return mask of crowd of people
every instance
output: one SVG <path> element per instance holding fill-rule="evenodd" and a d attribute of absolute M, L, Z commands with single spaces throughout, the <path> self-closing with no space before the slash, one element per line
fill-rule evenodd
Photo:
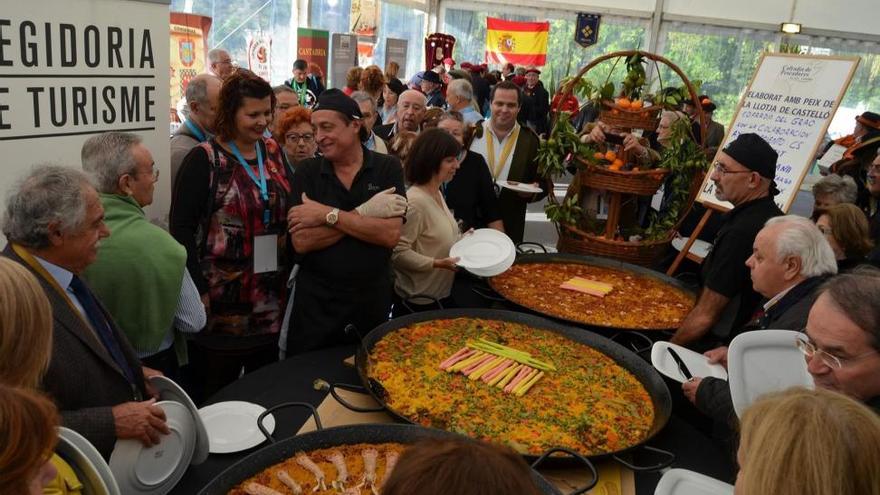
<path fill-rule="evenodd" d="M 319 68 L 300 59 L 293 62 L 291 79 L 276 88 L 249 71 L 234 68 L 227 51 L 209 51 L 209 72 L 193 78 L 187 87 L 182 123 L 170 138 L 172 198 L 168 231 L 151 224 L 142 210 L 152 202 L 159 171 L 150 149 L 134 134 L 110 131 L 84 140 L 79 166 L 37 165 L 9 191 L 1 227 L 8 242 L 0 264 L 0 493 L 36 493 L 71 469 L 52 455 L 58 423 L 81 433 L 107 458 L 117 439 L 133 438 L 153 446 L 169 431 L 149 378 L 162 373 L 181 382 L 198 402 L 245 374 L 279 359 L 348 342 L 394 316 L 431 308 L 474 305 L 467 276 L 458 271 L 449 248 L 472 229 L 489 228 L 504 232 L 516 243 L 523 241 L 526 206 L 550 194 L 553 183 L 538 175 L 537 152 L 555 111 L 570 110 L 585 141 L 601 143 L 612 130 L 575 101 L 552 101 L 535 68 L 462 64 L 461 69 L 434 68 L 401 82 L 396 64 L 350 69 L 341 89 L 327 87 Z M 717 439 L 739 455 L 738 493 L 877 493 L 880 421 L 868 408 L 880 412 L 880 271 L 873 270 L 880 223 L 872 198 L 880 198 L 880 140 L 880 116 L 867 112 L 860 116 L 844 157 L 814 188 L 816 207 L 812 219 L 784 215 L 774 202 L 777 153 L 758 134 L 741 134 L 718 153 L 711 172 L 718 198 L 732 203 L 703 266 L 699 301 L 670 341 L 705 352 L 712 361 L 726 365 L 728 343 L 741 332 L 770 328 L 802 331 L 799 343 L 818 391 L 793 390 L 762 399 L 738 422 L 725 380 L 695 376 L 680 392 L 716 425 Z M 524 463 L 513 453 L 475 443 L 440 442 L 409 450 L 387 484 L 385 493 L 475 493 L 474 486 L 490 486 L 505 494 L 531 483 Z M 624 136 L 624 144 L 638 160 L 657 160 L 675 122 L 693 120 L 696 104 L 710 117 L 705 147 L 717 150 L 724 138 L 724 127 L 710 119 L 716 104 L 706 96 L 663 114 L 656 137 Z M 539 184 L 543 193 L 521 193 L 495 185 L 502 180 Z M 476 463 L 493 458 L 470 480 L 445 467 Z M 798 491 L 781 487 L 795 479 Z"/>

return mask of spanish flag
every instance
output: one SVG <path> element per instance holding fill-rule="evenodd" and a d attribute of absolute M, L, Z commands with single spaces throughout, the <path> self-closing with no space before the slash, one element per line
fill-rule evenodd
<path fill-rule="evenodd" d="M 510 63 L 527 66 L 542 66 L 546 64 L 546 55 L 549 31 L 549 22 L 519 22 L 487 17 L 486 63 Z"/>

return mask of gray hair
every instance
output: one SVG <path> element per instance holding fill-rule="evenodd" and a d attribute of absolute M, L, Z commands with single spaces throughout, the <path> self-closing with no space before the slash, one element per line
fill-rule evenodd
<path fill-rule="evenodd" d="M 833 251 L 826 238 L 814 223 L 806 218 L 794 215 L 788 215 L 771 218 L 766 222 L 765 226 L 781 225 L 782 229 L 778 233 L 776 239 L 776 251 L 777 261 L 789 256 L 795 256 L 801 259 L 801 269 L 800 274 L 805 277 L 811 277 L 825 275 L 832 275 L 837 273 L 837 262 Z"/>
<path fill-rule="evenodd" d="M 119 177 L 126 174 L 134 174 L 137 165 L 132 151 L 133 147 L 141 143 L 142 139 L 135 134 L 111 131 L 96 135 L 88 139 L 84 144 L 81 151 L 82 168 L 91 175 L 99 192 L 113 195 L 117 190 Z"/>
<path fill-rule="evenodd" d="M 851 321 L 870 335 L 871 346 L 880 352 L 880 270 L 869 266 L 860 266 L 850 272 L 834 277 L 820 287 L 819 294 L 827 294 L 838 309 Z"/>
<path fill-rule="evenodd" d="M 469 102 L 473 100 L 474 96 L 473 88 L 470 82 L 464 79 L 455 79 L 450 82 L 447 88 L 447 93 L 452 93 Z"/>
<path fill-rule="evenodd" d="M 57 223 L 60 230 L 64 232 L 76 231 L 86 220 L 86 202 L 83 188 L 92 186 L 90 179 L 86 174 L 75 168 L 44 164 L 35 166 L 29 174 L 18 182 L 9 192 L 6 201 L 6 207 L 2 224 L 2 231 L 9 241 L 28 247 L 38 249 L 49 247 L 50 224 Z"/>
<path fill-rule="evenodd" d="M 201 104 L 207 103 L 208 81 L 212 78 L 219 80 L 219 78 L 212 74 L 200 74 L 192 79 L 188 84 L 185 93 L 185 97 L 187 102 L 187 106 L 193 102 Z"/>
<path fill-rule="evenodd" d="M 285 84 L 281 84 L 281 85 L 274 86 L 272 89 L 275 95 L 278 95 L 282 93 L 297 93 L 291 87 Z"/>
<path fill-rule="evenodd" d="M 857 186 L 852 177 L 831 174 L 824 177 L 813 185 L 812 192 L 814 196 L 820 195 L 832 197 L 836 203 L 850 203 L 855 204 L 857 197 Z"/>
<path fill-rule="evenodd" d="M 371 104 L 373 113 L 376 113 L 377 109 L 376 101 L 367 92 L 363 91 L 355 91 L 350 96 L 355 102 L 359 103 L 369 101 Z"/>
<path fill-rule="evenodd" d="M 209 63 L 213 64 L 221 61 L 223 54 L 228 54 L 227 50 L 217 48 L 208 51 L 207 56 Z"/>

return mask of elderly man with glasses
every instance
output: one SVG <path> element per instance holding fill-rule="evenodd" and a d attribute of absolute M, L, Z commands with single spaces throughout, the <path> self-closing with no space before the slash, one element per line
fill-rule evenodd
<path fill-rule="evenodd" d="M 808 370 L 817 386 L 842 393 L 861 401 L 880 414 L 880 270 L 872 268 L 862 268 L 852 272 L 835 277 L 823 286 L 816 301 L 810 311 L 806 326 L 797 344 L 805 355 Z"/>
<path fill-rule="evenodd" d="M 704 349 L 711 344 L 710 331 L 724 338 L 732 329 L 741 327 L 750 320 L 760 301 L 760 296 L 753 288 L 745 262 L 751 255 L 755 238 L 768 219 L 783 214 L 772 198 L 778 193 L 775 183 L 777 152 L 758 134 L 740 134 L 718 154 L 711 176 L 715 186 L 715 194 L 718 199 L 732 203 L 735 207 L 723 217 L 724 224 L 715 238 L 712 251 L 704 261 L 701 278 L 702 289 L 697 303 L 670 341 L 675 343 Z"/>

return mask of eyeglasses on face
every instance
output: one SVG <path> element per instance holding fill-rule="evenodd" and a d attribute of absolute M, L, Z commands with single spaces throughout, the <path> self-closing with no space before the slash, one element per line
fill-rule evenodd
<path fill-rule="evenodd" d="M 806 329 L 802 329 L 800 334 L 795 339 L 795 343 L 798 349 L 809 359 L 816 358 L 820 359 L 825 365 L 833 369 L 838 370 L 850 365 L 859 360 L 877 353 L 875 349 L 850 358 L 842 358 L 818 348 L 809 338 L 809 336 L 805 333 Z"/>
<path fill-rule="evenodd" d="M 289 134 L 285 134 L 285 141 L 290 142 L 295 144 L 301 140 L 307 143 L 314 141 L 314 134 L 307 133 L 305 134 L 287 133 Z"/>
<path fill-rule="evenodd" d="M 741 174 L 746 173 L 752 173 L 752 170 L 732 171 L 728 170 L 725 165 L 718 161 L 714 161 L 712 165 L 713 165 L 715 171 L 721 175 Z"/>

